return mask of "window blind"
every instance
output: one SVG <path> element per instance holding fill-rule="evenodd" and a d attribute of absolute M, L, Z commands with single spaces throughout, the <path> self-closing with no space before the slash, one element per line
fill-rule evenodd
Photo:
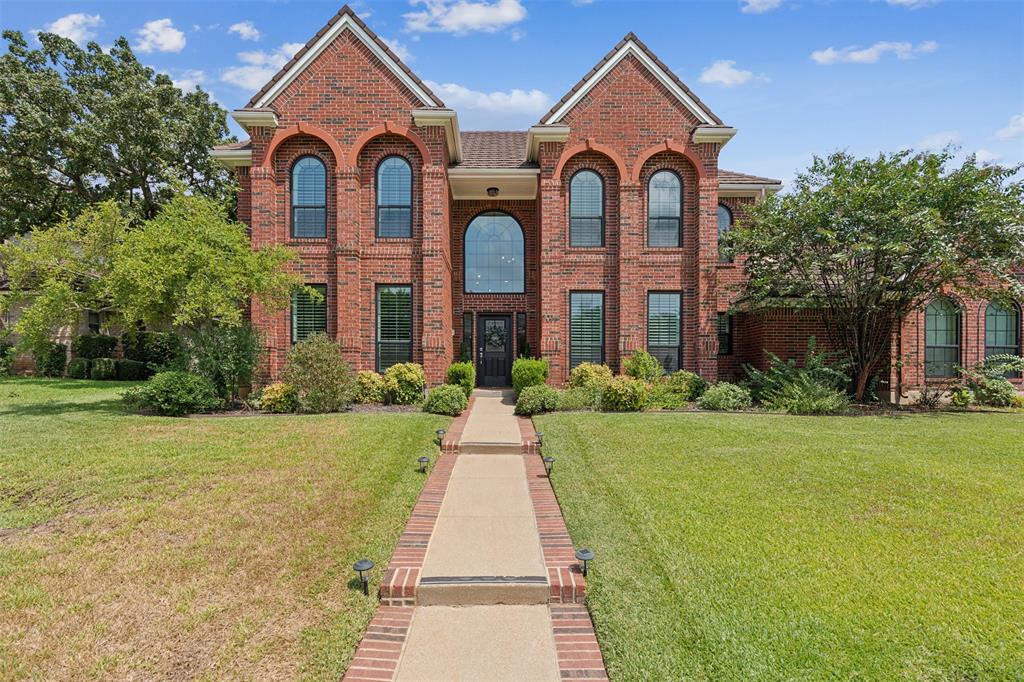
<path fill-rule="evenodd" d="M 575 367 L 584 362 L 603 363 L 604 357 L 603 349 L 604 345 L 603 292 L 570 292 L 570 368 Z"/>

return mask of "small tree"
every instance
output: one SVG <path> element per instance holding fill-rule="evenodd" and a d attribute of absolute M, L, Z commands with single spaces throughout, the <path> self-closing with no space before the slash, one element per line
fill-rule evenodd
<path fill-rule="evenodd" d="M 1020 295 L 1024 289 L 1012 272 L 1024 262 L 1024 183 L 1011 179 L 1022 167 L 979 166 L 972 156 L 958 168 L 947 168 L 951 152 L 911 154 L 907 151 L 859 160 L 843 152 L 815 159 L 808 170 L 797 177 L 792 193 L 770 197 L 750 208 L 750 216 L 730 237 L 730 250 L 747 254 L 746 269 L 750 278 L 740 304 L 747 307 L 797 306 L 818 309 L 826 315 L 831 342 L 849 356 L 857 400 L 862 399 L 869 380 L 888 353 L 893 334 L 901 320 L 947 285 L 987 298 Z"/>

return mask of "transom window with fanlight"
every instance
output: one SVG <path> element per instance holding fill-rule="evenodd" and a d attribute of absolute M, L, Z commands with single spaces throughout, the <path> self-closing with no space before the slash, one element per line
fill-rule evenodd
<path fill-rule="evenodd" d="M 379 238 L 408 238 L 412 236 L 412 214 L 413 174 L 408 160 L 400 156 L 388 156 L 378 164 L 376 179 L 376 233 Z"/>
<path fill-rule="evenodd" d="M 682 211 L 682 185 L 679 176 L 671 170 L 659 170 L 652 175 L 648 184 L 648 247 L 682 247 L 681 215 Z"/>
<path fill-rule="evenodd" d="M 293 238 L 326 238 L 326 222 L 327 216 L 326 197 L 327 193 L 326 182 L 326 169 L 322 160 L 314 156 L 302 156 L 292 165 L 291 180 L 291 233 Z"/>
<path fill-rule="evenodd" d="M 517 220 L 510 215 L 499 212 L 486 212 L 473 219 L 466 230 L 464 249 L 465 291 L 469 293 L 524 293 L 525 248 L 523 231 Z"/>
<path fill-rule="evenodd" d="M 597 172 L 589 169 L 583 169 L 574 174 L 570 182 L 570 247 L 601 247 L 604 242 L 604 193 L 603 180 Z"/>

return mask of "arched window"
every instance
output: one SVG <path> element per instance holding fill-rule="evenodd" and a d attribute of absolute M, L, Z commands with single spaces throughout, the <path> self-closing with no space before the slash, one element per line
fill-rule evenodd
<path fill-rule="evenodd" d="M 653 174 L 649 181 L 648 192 L 648 247 L 677 247 L 682 245 L 681 220 L 682 195 L 680 178 L 673 171 L 662 170 Z"/>
<path fill-rule="evenodd" d="M 524 238 L 522 228 L 512 216 L 499 212 L 489 212 L 478 215 L 466 229 L 464 254 L 465 288 L 466 293 L 524 293 Z"/>
<path fill-rule="evenodd" d="M 389 156 L 382 160 L 378 166 L 376 180 L 376 237 L 408 238 L 412 236 L 412 170 L 408 160 L 399 156 Z"/>
<path fill-rule="evenodd" d="M 294 163 L 291 174 L 292 214 L 292 238 L 326 238 L 326 170 L 323 162 L 315 156 L 303 156 Z"/>
<path fill-rule="evenodd" d="M 992 302 L 986 307 L 985 320 L 985 357 L 1008 354 L 1021 355 L 1020 337 L 1020 310 L 1016 305 L 999 302 Z"/>
<path fill-rule="evenodd" d="M 570 182 L 570 247 L 601 247 L 604 242 L 604 204 L 603 181 L 599 174 L 592 170 L 584 169 L 574 174 Z"/>
<path fill-rule="evenodd" d="M 925 313 L 926 342 L 925 353 L 925 377 L 952 377 L 956 375 L 956 368 L 960 362 L 960 309 L 950 300 L 944 297 L 933 300 L 927 307 Z"/>
<path fill-rule="evenodd" d="M 719 248 L 719 261 L 726 263 L 732 262 L 732 258 L 723 251 L 723 239 L 733 226 L 733 215 L 729 208 L 724 205 L 719 204 L 717 211 L 718 240 Z"/>

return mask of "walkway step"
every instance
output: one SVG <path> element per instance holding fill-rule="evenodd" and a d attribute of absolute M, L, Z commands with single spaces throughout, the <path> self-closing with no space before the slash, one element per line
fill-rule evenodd
<path fill-rule="evenodd" d="M 520 442 L 510 443 L 482 442 L 464 442 L 460 443 L 460 452 L 464 454 L 500 454 L 517 455 L 522 453 L 522 446 Z"/>
<path fill-rule="evenodd" d="M 422 578 L 417 589 L 416 601 L 418 605 L 431 606 L 473 606 L 505 604 L 510 605 L 540 605 L 547 604 L 549 600 L 549 589 L 548 578 L 542 574 L 534 576 L 434 576 Z"/>

